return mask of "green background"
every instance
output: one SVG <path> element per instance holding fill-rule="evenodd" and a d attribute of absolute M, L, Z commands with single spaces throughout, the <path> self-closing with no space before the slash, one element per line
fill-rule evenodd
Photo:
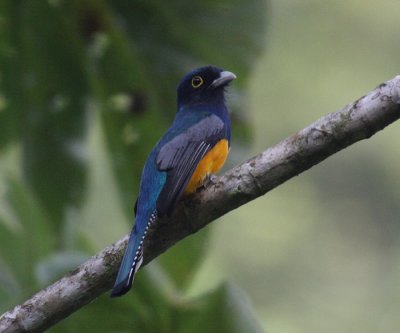
<path fill-rule="evenodd" d="M 188 69 L 211 62 L 239 75 L 227 94 L 234 120 L 233 143 L 228 168 L 269 147 L 327 113 L 337 110 L 399 73 L 400 3 L 392 0 L 306 1 L 177 1 L 173 3 L 150 1 L 56 1 L 3 2 L 0 8 L 0 313 L 13 306 L 129 231 L 140 171 L 148 151 L 173 119 L 176 83 Z M 112 300 L 105 295 L 53 328 L 52 332 L 261 332 L 394 332 L 400 328 L 400 231 L 399 180 L 398 125 L 394 124 L 373 138 L 350 147 L 263 197 L 229 214 L 199 233 L 183 241 L 139 273 L 132 292 L 123 298 Z"/>

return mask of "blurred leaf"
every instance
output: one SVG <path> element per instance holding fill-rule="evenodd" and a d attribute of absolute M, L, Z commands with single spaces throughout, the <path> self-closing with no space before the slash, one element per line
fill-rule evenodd
<path fill-rule="evenodd" d="M 209 228 L 200 231 L 181 241 L 175 245 L 165 253 L 157 260 L 173 281 L 176 288 L 181 291 L 185 291 L 192 280 L 204 258 L 204 255 L 208 244 Z"/>
<path fill-rule="evenodd" d="M 21 235 L 20 234 L 22 230 L 11 230 L 10 223 L 5 222 L 5 218 L 2 216 L 0 216 L 0 257 L 4 262 L 5 265 L 12 267 L 15 272 L 22 273 L 17 271 L 16 267 L 22 263 L 21 250 L 22 249 Z"/>
<path fill-rule="evenodd" d="M 20 98 L 24 103 L 23 108 L 24 118 L 21 124 L 23 130 L 23 146 L 24 168 L 27 180 L 37 194 L 39 199 L 53 220 L 54 227 L 61 223 L 65 208 L 70 205 L 79 206 L 82 202 L 86 179 L 85 175 L 87 154 L 85 144 L 86 117 L 85 106 L 88 93 L 88 82 L 84 67 L 84 50 L 69 19 L 73 14 L 71 2 L 65 2 L 59 6 L 53 6 L 47 1 L 19 3 L 19 18 L 23 29 L 19 38 L 21 45 L 17 51 L 21 54 L 21 65 L 24 70 L 21 80 L 25 84 Z"/>
<path fill-rule="evenodd" d="M 6 311 L 9 305 L 14 303 L 16 299 L 21 297 L 21 291 L 18 285 L 17 285 L 15 277 L 5 264 L 0 260 L 0 312 L 2 313 Z"/>
<path fill-rule="evenodd" d="M 19 273 L 17 269 L 14 269 L 16 264 L 20 266 L 24 259 L 19 251 L 21 247 L 21 240 L 17 237 L 16 233 L 11 231 L 0 215 L 0 312 L 6 311 L 9 304 L 15 303 L 17 299 L 21 299 L 23 295 L 19 277 L 17 274 Z"/>
<path fill-rule="evenodd" d="M 55 239 L 51 229 L 51 224 L 47 216 L 34 196 L 34 194 L 30 192 L 28 188 L 18 181 L 11 178 L 8 183 L 9 187 L 8 197 L 9 203 L 13 210 L 15 215 L 19 220 L 20 225 L 24 227 L 23 230 L 26 242 L 29 247 L 29 251 L 33 262 L 38 258 L 40 258 L 52 251 L 55 245 Z M 38 239 L 42 241 L 36 242 L 34 241 Z"/>
<path fill-rule="evenodd" d="M 48 218 L 32 193 L 22 184 L 18 180 L 10 179 L 8 183 L 8 189 L 7 200 L 9 205 L 22 228 L 14 232 L 1 233 L 4 238 L 2 243 L 9 249 L 4 252 L 4 259 L 9 265 L 13 272 L 17 274 L 20 278 L 20 283 L 24 288 L 25 291 L 31 291 L 36 287 L 31 281 L 35 281 L 34 276 L 34 268 L 37 261 L 46 256 L 54 249 L 55 243 L 55 238 Z"/>
<path fill-rule="evenodd" d="M 176 333 L 180 332 L 235 333 L 241 333 L 264 332 L 256 319 L 245 295 L 231 285 L 224 285 L 206 295 L 193 299 L 185 299 L 167 292 L 163 283 L 160 284 L 159 277 L 154 276 L 157 271 L 145 269 L 138 276 L 133 288 L 126 296 L 115 299 L 109 299 L 108 295 L 102 296 L 80 311 L 74 314 L 55 327 L 51 332 L 71 332 L 87 330 L 107 332 L 118 332 L 127 330 L 141 332 L 167 332 Z M 110 303 L 112 304 L 113 320 L 109 320 Z M 86 327 L 81 326 L 83 321 Z"/>
<path fill-rule="evenodd" d="M 173 305 L 171 295 L 171 293 L 165 291 L 165 283 L 162 276 L 157 276 L 160 271 L 146 268 L 140 272 L 135 279 L 134 286 L 130 292 L 123 297 L 111 299 L 107 293 L 94 301 L 84 308 L 64 320 L 59 324 L 55 326 L 52 332 L 76 332 L 80 331 L 101 332 L 122 332 L 126 331 L 139 332 L 175 332 L 170 328 L 174 320 L 172 316 Z M 112 310 L 112 320 L 110 320 L 110 306 Z"/>
<path fill-rule="evenodd" d="M 189 305 L 180 314 L 180 322 L 181 324 L 176 332 L 189 332 L 194 333 L 198 332 L 217 333 L 225 332 L 234 333 L 241 333 L 264 332 L 260 324 L 257 320 L 245 294 L 231 284 L 224 284 L 209 294 L 202 296 L 198 299 L 195 307 Z"/>
<path fill-rule="evenodd" d="M 6 194 L 3 199 L 3 203 L 12 214 L 7 218 L 14 218 L 16 222 L 7 222 L 0 218 L 0 265 L 1 285 L 3 290 L 7 291 L 5 297 L 13 304 L 21 301 L 24 296 L 31 293 L 36 290 L 38 286 L 34 274 L 34 268 L 37 261 L 46 256 L 54 249 L 55 240 L 49 220 L 32 193 L 19 181 L 15 179 L 8 179 Z"/>
<path fill-rule="evenodd" d="M 82 252 L 72 251 L 66 252 L 56 252 L 52 254 L 48 257 L 38 262 L 35 268 L 35 274 L 37 279 L 42 286 L 45 286 L 49 284 L 64 275 L 70 270 L 74 269 L 88 259 L 89 255 Z"/>
<path fill-rule="evenodd" d="M 0 3 L 0 149 L 17 138 L 19 124 L 22 118 L 22 101 L 21 97 L 22 85 L 22 79 L 21 53 L 18 52 L 20 45 L 20 38 L 18 38 L 21 30 L 20 19 L 15 1 L 9 1 L 5 0 Z"/>

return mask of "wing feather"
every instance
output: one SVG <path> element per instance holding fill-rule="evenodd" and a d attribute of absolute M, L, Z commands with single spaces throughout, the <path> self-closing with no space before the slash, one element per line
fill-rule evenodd
<path fill-rule="evenodd" d="M 214 115 L 210 115 L 163 145 L 158 154 L 156 160 L 158 169 L 167 172 L 167 179 L 157 201 L 157 210 L 159 215 L 169 214 L 182 195 L 190 180 L 197 166 L 202 159 L 212 148 L 218 141 L 226 137 L 226 130 L 223 121 L 218 117 Z"/>

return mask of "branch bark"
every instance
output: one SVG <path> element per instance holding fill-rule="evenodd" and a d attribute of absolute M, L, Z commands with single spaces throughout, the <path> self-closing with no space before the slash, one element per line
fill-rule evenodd
<path fill-rule="evenodd" d="M 145 265 L 180 240 L 202 228 L 215 219 L 260 196 L 337 152 L 360 140 L 368 138 L 400 118 L 400 75 L 393 79 L 380 85 L 374 90 L 337 112 L 325 116 L 269 149 L 230 170 L 200 192 L 185 199 L 177 208 L 171 217 L 155 225 L 150 232 L 145 248 Z M 0 318 L 0 332 L 8 333 L 15 332 L 42 332 L 111 288 L 126 245 L 127 235 L 120 240 L 105 249 L 53 284 L 42 290 L 24 303 L 5 313 Z"/>

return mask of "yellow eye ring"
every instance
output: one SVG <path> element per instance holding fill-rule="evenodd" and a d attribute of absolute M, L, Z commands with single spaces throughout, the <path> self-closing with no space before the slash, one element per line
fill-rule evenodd
<path fill-rule="evenodd" d="M 192 79 L 191 83 L 193 88 L 199 88 L 204 82 L 205 81 L 201 78 L 203 77 L 198 76 L 194 76 Z"/>

